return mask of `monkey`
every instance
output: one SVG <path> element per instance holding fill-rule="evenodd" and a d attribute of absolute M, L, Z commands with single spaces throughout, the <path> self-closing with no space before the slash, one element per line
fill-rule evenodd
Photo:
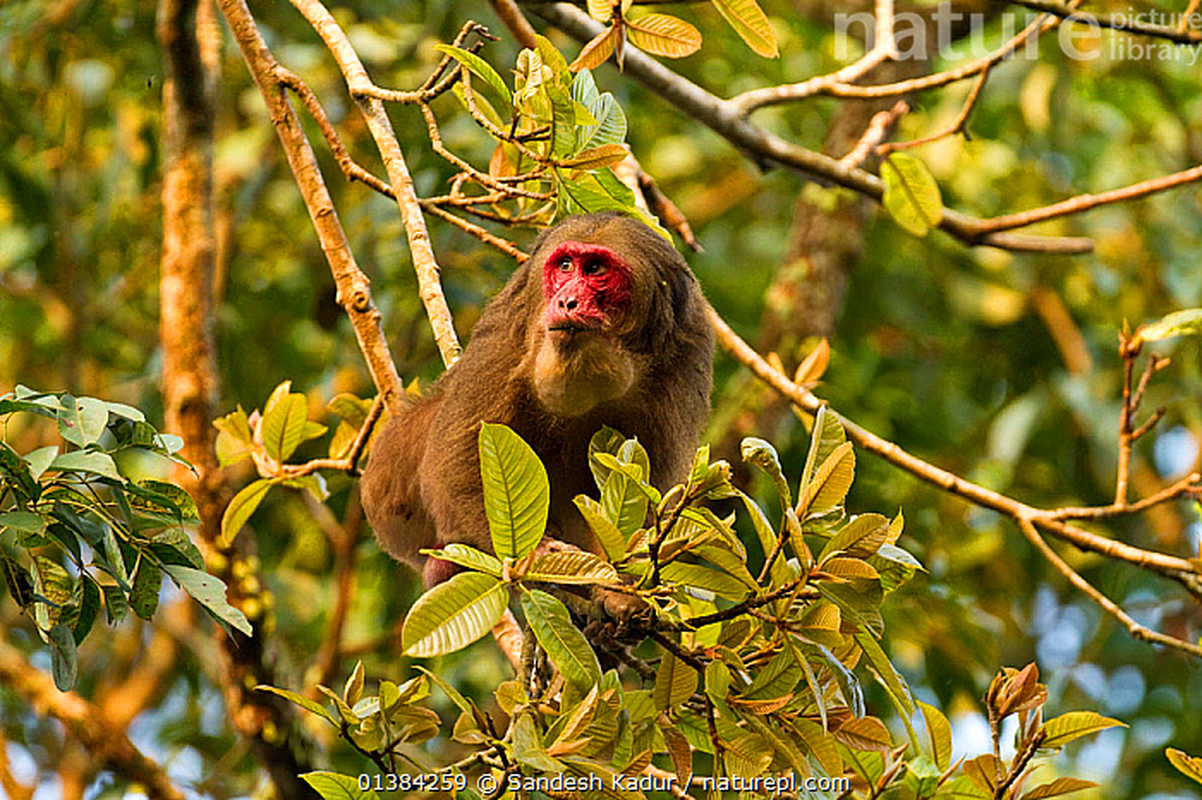
<path fill-rule="evenodd" d="M 599 554 L 603 552 L 572 501 L 579 494 L 596 494 L 587 454 L 590 438 L 605 425 L 639 441 L 649 453 L 652 484 L 664 491 L 685 477 L 710 406 L 714 336 L 706 317 L 706 302 L 694 274 L 670 242 L 643 223 L 614 211 L 569 217 L 538 235 L 530 255 L 483 311 L 462 354 L 421 399 L 405 399 L 375 438 L 361 482 L 362 506 L 382 548 L 393 557 L 420 570 L 427 589 L 449 578 L 459 569 L 449 562 L 421 555 L 419 551 L 456 542 L 493 552 L 484 508 L 477 439 L 481 422 L 506 423 L 531 446 L 546 468 L 551 488 L 547 536 Z"/>

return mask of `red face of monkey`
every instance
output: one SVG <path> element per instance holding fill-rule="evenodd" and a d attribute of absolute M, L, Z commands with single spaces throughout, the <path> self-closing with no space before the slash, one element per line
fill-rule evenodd
<path fill-rule="evenodd" d="M 542 285 L 546 306 L 544 321 L 547 330 L 556 338 L 570 338 L 582 331 L 600 329 L 612 324 L 629 309 L 631 302 L 631 268 L 610 248 L 600 245 L 569 241 L 557 246 L 544 263 Z"/>

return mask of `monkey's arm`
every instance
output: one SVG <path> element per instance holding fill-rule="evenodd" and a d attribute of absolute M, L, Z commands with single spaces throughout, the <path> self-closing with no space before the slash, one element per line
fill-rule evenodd
<path fill-rule="evenodd" d="M 382 548 L 396 559 L 420 569 L 425 559 L 418 550 L 435 546 L 436 538 L 435 528 L 421 496 L 419 470 L 429 437 L 432 421 L 436 419 L 442 398 L 437 396 L 416 402 L 389 419 L 373 442 L 372 451 L 361 481 L 362 505 Z"/>

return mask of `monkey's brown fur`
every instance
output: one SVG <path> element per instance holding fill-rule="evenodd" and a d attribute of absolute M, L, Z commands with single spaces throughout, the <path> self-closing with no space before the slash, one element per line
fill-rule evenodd
<path fill-rule="evenodd" d="M 362 481 L 363 505 L 381 546 L 394 557 L 422 569 L 427 587 L 447 578 L 455 570 L 446 563 L 419 555 L 419 550 L 459 541 L 492 552 L 484 510 L 477 441 L 481 421 L 507 424 L 532 446 L 547 469 L 551 490 L 549 536 L 598 552 L 597 544 L 571 500 L 578 494 L 598 495 L 586 460 L 589 440 L 604 424 L 640 441 L 650 454 L 653 484 L 662 489 L 684 478 L 708 411 L 712 376 L 713 335 L 705 316 L 705 301 L 689 266 L 664 238 L 634 219 L 611 213 L 574 216 L 544 232 L 534 243 L 533 252 L 484 311 L 460 360 L 439 379 L 431 392 L 394 415 L 376 438 Z M 561 311 L 547 310 L 558 266 L 546 264 L 553 253 L 573 253 L 571 242 L 618 255 L 612 266 L 630 277 L 619 308 L 588 320 L 604 318 L 602 323 L 556 331 L 562 316 L 574 313 L 575 297 L 565 306 L 562 293 L 555 297 Z M 597 289 L 592 300 L 605 305 L 606 293 Z M 568 268 L 571 256 L 556 256 Z"/>

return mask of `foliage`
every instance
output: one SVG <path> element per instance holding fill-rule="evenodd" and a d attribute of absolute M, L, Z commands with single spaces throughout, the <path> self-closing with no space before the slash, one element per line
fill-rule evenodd
<path fill-rule="evenodd" d="M 0 425 L 6 425 L 13 414 L 31 414 L 55 421 L 63 442 L 22 454 L 0 439 L 0 560 L 10 595 L 32 621 L 42 640 L 49 645 L 55 682 L 62 692 L 74 687 L 77 677 L 77 648 L 92 631 L 103 603 L 109 624 L 122 621 L 130 610 L 139 618 L 151 620 L 157 608 L 164 573 L 202 605 L 214 618 L 249 635 L 250 627 L 243 613 L 226 602 L 224 584 L 206 573 L 203 559 L 185 528 L 197 521 L 195 504 L 181 486 L 140 476 L 145 471 L 138 456 L 149 453 L 188 466 L 178 453 L 182 443 L 178 437 L 158 433 L 134 407 L 89 397 L 42 393 L 18 385 L 14 393 L 0 397 Z"/>
<path fill-rule="evenodd" d="M 825 779 L 851 774 L 855 787 L 901 788 L 914 797 L 1017 797 L 1038 756 L 1056 751 L 1075 739 L 1122 723 L 1091 712 L 1073 712 L 1042 721 L 1047 692 L 1034 665 L 998 674 L 986 695 L 995 752 L 951 764 L 952 728 L 938 708 L 916 700 L 877 642 L 884 632 L 879 610 L 887 595 L 922 569 L 910 554 L 895 545 L 904 523 L 873 514 L 849 515 L 843 506 L 854 477 L 854 456 L 838 421 L 819 413 L 795 502 L 774 450 L 760 439 L 744 442 L 744 457 L 772 477 L 783 514 L 774 526 L 755 500 L 731 486 L 729 464 L 709 461 L 708 447 L 699 449 L 688 481 L 662 494 L 645 480 L 650 468 L 644 448 L 607 428 L 595 434 L 588 456 L 602 497 L 592 521 L 621 553 L 611 563 L 585 551 L 540 551 L 548 502 L 546 475 L 532 450 L 505 426 L 484 424 L 479 436 L 489 521 L 497 558 L 461 544 L 425 552 L 467 568 L 419 598 L 406 619 L 400 642 L 410 655 L 436 656 L 462 649 L 489 631 L 500 619 L 511 591 L 520 596 L 524 622 L 557 674 L 528 673 L 501 684 L 494 693 L 501 720 L 428 671 L 398 687 L 385 679 L 376 697 L 364 697 L 364 665 L 358 663 L 341 695 L 319 685 L 334 709 L 287 690 L 261 686 L 325 720 L 386 775 L 398 775 L 405 744 L 436 736 L 441 720 L 416 704 L 428 696 L 427 677 L 441 688 L 460 711 L 451 738 L 473 749 L 471 755 L 427 774 L 434 785 L 463 790 L 475 763 L 492 765 L 491 786 L 534 788 L 599 776 L 600 783 L 580 790 L 579 797 L 643 797 L 645 788 L 687 787 L 696 774 L 711 788 L 750 786 L 753 779 L 808 781 L 805 787 L 840 788 Z M 653 686 L 635 689 L 613 668 L 602 673 L 599 656 L 613 658 L 605 639 L 587 639 L 573 623 L 568 606 L 582 600 L 560 587 L 576 585 L 631 590 L 650 606 L 642 633 L 658 644 L 658 658 L 624 656 Z M 731 528 L 733 517 L 719 518 L 709 506 L 733 498 L 743 505 L 770 556 L 758 579 L 746 569 L 746 552 Z M 885 690 L 909 731 L 909 743 L 897 746 L 883 721 L 866 713 L 858 667 L 862 663 Z M 326 773 L 309 781 L 325 797 L 376 796 L 371 782 Z M 1089 781 L 1061 776 L 1022 795 L 1033 800 L 1096 786 Z M 999 756 L 1001 724 L 1012 714 L 1020 718 L 1016 752 L 1008 766 Z M 675 771 L 661 784 L 643 775 L 657 756 Z M 929 741 L 921 746 L 910 723 L 920 706 Z"/>
<path fill-rule="evenodd" d="M 691 222 L 706 250 L 689 258 L 711 301 L 743 336 L 777 352 L 787 375 L 810 347 L 806 332 L 776 337 L 771 320 L 812 297 L 834 311 L 823 397 L 897 445 L 998 491 L 1044 506 L 1111 502 L 1120 368 L 1112 347 L 1121 325 L 1161 320 L 1143 346 L 1174 361 L 1148 389 L 1148 405 L 1167 409 L 1160 430 L 1133 450 L 1134 484 L 1172 478 L 1200 434 L 1202 386 L 1197 338 L 1158 339 L 1192 323 L 1169 312 L 1202 306 L 1200 194 L 1191 187 L 1044 223 L 1039 232 L 1091 237 L 1095 253 L 1077 257 L 964 247 L 938 232 L 916 240 L 884 214 L 872 217 L 847 192 L 753 160 L 605 62 L 588 73 L 624 110 L 624 141 Z M 0 5 L 0 141 L 0 387 L 22 382 L 113 398 L 161 419 L 157 346 L 162 59 L 150 6 L 11 0 Z M 997 664 L 1038 662 L 1060 708 L 1094 708 L 1132 723 L 1054 761 L 1055 770 L 1095 777 L 1116 799 L 1182 790 L 1193 757 L 1202 729 L 1188 703 L 1198 692 L 1197 668 L 1130 638 L 1044 565 L 1004 522 L 861 453 L 850 501 L 863 508 L 907 509 L 903 546 L 928 566 L 880 605 L 889 638 L 880 645 L 917 696 L 945 710 L 959 743 Z M 1198 163 L 1198 73 L 1183 57 L 1115 53 L 1124 36 L 1102 32 L 1094 60 L 1069 60 L 1046 38 L 1040 51 L 997 64 L 963 131 L 913 150 L 935 179 L 945 208 L 1001 215 Z M 222 237 L 214 287 L 223 404 L 253 408 L 287 375 L 317 409 L 336 397 L 372 394 L 311 228 L 244 63 L 228 42 L 221 55 L 215 218 Z M 266 493 L 242 536 L 259 551 L 240 581 L 259 583 L 278 599 L 264 626 L 273 658 L 315 683 L 329 643 L 399 685 L 410 662 L 398 657 L 393 627 L 409 608 L 414 583 L 373 546 L 335 532 L 357 520 L 350 479 L 328 470 L 326 510 L 315 510 L 310 491 Z M 835 72 L 860 54 L 854 31 L 836 31 L 829 16 L 845 6 L 762 4 L 780 59 L 764 61 L 725 11 L 750 4 L 710 3 L 669 8 L 704 31 L 704 48 L 668 65 L 719 97 Z M 183 649 L 138 718 L 151 754 L 200 795 L 241 796 L 255 792 L 261 765 L 241 753 L 208 653 Z M 317 145 L 320 164 L 357 261 L 368 274 L 401 374 L 431 378 L 443 369 L 424 317 L 397 207 L 338 177 L 339 162 Z M 481 3 L 350 3 L 334 9 L 372 76 L 399 86 L 419 85 L 467 17 L 504 29 Z M 351 156 L 371 166 L 375 157 L 341 75 L 316 47 L 313 32 L 288 4 L 257 4 L 253 10 L 279 56 L 321 97 Z M 717 362 L 716 413 L 707 439 L 734 461 L 719 443 L 742 423 L 773 442 L 784 464 L 802 463 L 811 434 L 796 415 L 773 416 L 731 359 Z M 459 331 L 466 331 L 509 269 L 468 233 L 430 218 L 430 232 Z M 7 688 L 0 692 L 0 725 L 15 774 L 41 782 L 78 760 L 77 746 L 58 725 Z M 1073 566 L 1149 625 L 1196 633 L 1196 614 L 1166 582 L 1063 548 Z M 79 651 L 77 695 L 103 701 L 162 652 L 129 624 Z M 753 118 L 775 133 L 841 158 L 840 132 L 856 127 L 849 103 L 814 97 L 802 107 L 760 109 Z M 1116 520 L 1114 539 L 1131 544 L 1167 543 L 1184 557 L 1196 555 L 1200 517 L 1192 503 L 1173 503 L 1148 518 Z M 435 152 L 411 108 L 392 114 L 419 194 L 440 197 L 462 170 Z M 485 709 L 508 668 L 483 644 L 440 659 L 436 671 Z M 448 96 L 433 102 L 446 144 L 487 165 L 498 148 Z M 916 140 L 963 110 L 963 91 L 916 94 L 893 138 Z M 822 280 L 829 251 L 794 252 L 808 229 L 863 247 L 835 257 L 850 296 Z M 4 638 L 37 665 L 45 649 L 32 618 L 3 605 Z M 305 441 L 289 458 L 344 457 L 366 407 L 337 423 L 342 447 Z M 28 456 L 51 442 L 14 413 L 5 424 L 5 443 Z M 499 204 L 496 216 L 522 223 L 558 213 L 548 198 Z M 501 40 L 482 53 L 510 92 L 520 48 Z M 1024 19 L 1015 7 L 991 9 L 978 33 L 987 47 Z M 318 735 L 332 770 L 351 776 L 366 763 L 351 748 Z M 741 507 L 737 525 L 755 572 L 765 557 L 751 517 Z M 893 726 L 886 689 L 865 680 L 865 704 Z M 572 168 L 541 163 L 540 194 L 573 180 Z M 776 483 L 763 473 L 742 486 L 766 509 Z M 262 459 L 269 478 L 283 485 L 299 475 Z M 252 481 L 246 460 L 228 466 L 233 487 Z M 133 783 L 118 771 L 98 778 L 118 794 Z M 608 560 L 625 558 L 624 537 L 608 536 Z M 474 96 L 494 101 L 493 87 L 472 73 Z M 578 51 L 562 35 L 547 33 L 569 62 Z M 581 511 L 602 528 L 607 514 L 594 500 Z M 340 607 L 339 584 L 347 574 L 354 589 Z M 800 296 L 784 278 L 809 275 Z M 266 451 L 252 434 L 238 445 Z M 497 100 L 498 121 L 515 120 Z"/>

